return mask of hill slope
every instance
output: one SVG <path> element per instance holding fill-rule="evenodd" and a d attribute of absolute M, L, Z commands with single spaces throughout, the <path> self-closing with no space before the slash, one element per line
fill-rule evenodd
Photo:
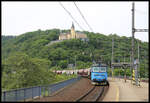
<path fill-rule="evenodd" d="M 39 85 L 45 85 L 51 83 L 55 78 L 55 74 L 52 73 L 51 70 L 58 69 L 67 69 L 67 64 L 75 64 L 76 60 L 76 68 L 78 69 L 90 67 L 93 61 L 101 60 L 110 66 L 111 61 L 112 45 L 112 38 L 114 38 L 114 61 L 116 62 L 120 61 L 121 62 L 125 61 L 130 62 L 131 38 L 123 36 L 122 37 L 115 35 L 117 34 L 107 36 L 103 34 L 97 33 L 93 33 L 85 31 L 84 32 L 88 37 L 89 41 L 85 42 L 78 39 L 64 40 L 64 41 L 47 46 L 46 45 L 52 41 L 58 40 L 59 34 L 60 29 L 54 29 L 50 30 L 41 31 L 41 30 L 30 32 L 25 33 L 19 36 L 2 36 L 2 88 L 12 89 L 13 88 L 32 86 Z M 148 77 L 148 43 L 135 39 L 135 58 L 138 58 L 137 51 L 137 40 L 140 44 L 140 71 L 141 77 Z M 69 32 L 69 30 L 62 30 L 62 32 Z"/>
<path fill-rule="evenodd" d="M 59 33 L 59 29 L 54 29 L 52 30 L 48 30 L 42 31 L 40 30 L 23 34 L 19 36 L 14 37 L 5 40 L 6 37 L 2 36 L 2 59 L 6 58 L 12 55 L 17 52 L 21 52 L 25 53 L 31 57 L 44 58 L 49 60 L 52 61 L 52 66 L 56 65 L 56 64 L 62 68 L 66 68 L 66 65 L 63 65 L 63 63 L 74 63 L 75 56 L 76 56 L 77 62 L 88 63 L 92 62 L 92 60 L 98 60 L 100 59 L 109 64 L 111 60 L 112 39 L 113 36 L 114 40 L 114 61 L 123 61 L 125 56 L 125 60 L 128 61 L 130 60 L 131 40 L 131 38 L 127 37 L 124 36 L 120 37 L 116 35 L 111 35 L 107 36 L 103 34 L 96 33 L 84 32 L 88 36 L 89 40 L 89 42 L 84 42 L 80 40 L 74 40 L 76 39 L 64 41 L 59 43 L 56 43 L 51 46 L 44 46 L 47 44 L 51 41 L 56 40 L 58 39 Z M 148 43 L 144 42 L 139 41 L 141 40 L 136 40 L 135 42 L 135 58 L 137 58 L 137 41 L 141 42 L 140 43 L 141 48 L 140 54 L 141 56 L 148 57 Z M 70 30 L 63 30 L 63 32 L 67 32 Z M 145 51 L 146 53 L 143 52 Z"/>

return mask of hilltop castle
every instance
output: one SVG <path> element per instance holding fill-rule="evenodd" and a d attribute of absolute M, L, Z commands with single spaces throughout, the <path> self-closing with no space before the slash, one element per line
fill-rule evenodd
<path fill-rule="evenodd" d="M 70 33 L 61 33 L 59 36 L 59 40 L 64 40 L 78 38 L 76 39 L 87 40 L 87 35 L 80 32 L 75 32 L 75 28 L 73 23 L 72 22 L 71 31 Z"/>
<path fill-rule="evenodd" d="M 53 45 L 52 44 L 60 42 L 64 40 L 75 39 L 79 39 L 83 41 L 88 41 L 87 35 L 80 32 L 75 32 L 75 28 L 73 23 L 72 22 L 71 32 L 69 33 L 60 33 L 59 38 L 59 40 L 55 40 L 50 42 L 45 46 Z"/>

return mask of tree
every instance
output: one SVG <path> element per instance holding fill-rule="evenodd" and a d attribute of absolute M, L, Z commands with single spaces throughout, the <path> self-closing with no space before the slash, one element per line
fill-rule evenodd
<path fill-rule="evenodd" d="M 2 87 L 8 89 L 20 88 L 25 87 L 40 85 L 44 85 L 48 84 L 52 82 L 54 78 L 53 77 L 54 74 L 48 70 L 51 64 L 51 62 L 45 59 L 34 58 L 30 58 L 29 56 L 24 53 L 17 53 L 8 58 L 5 64 L 6 65 L 7 63 L 7 69 L 6 66 L 4 68 L 4 62 L 3 64 Z M 11 70 L 8 72 L 6 71 Z M 7 80 L 6 78 L 7 76 Z"/>

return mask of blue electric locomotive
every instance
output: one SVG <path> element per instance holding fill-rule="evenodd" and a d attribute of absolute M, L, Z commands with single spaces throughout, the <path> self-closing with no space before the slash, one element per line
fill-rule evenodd
<path fill-rule="evenodd" d="M 101 64 L 94 64 L 91 68 L 91 78 L 92 84 L 96 85 L 97 84 L 102 84 L 109 85 L 107 79 L 107 67 L 108 69 L 107 65 Z"/>

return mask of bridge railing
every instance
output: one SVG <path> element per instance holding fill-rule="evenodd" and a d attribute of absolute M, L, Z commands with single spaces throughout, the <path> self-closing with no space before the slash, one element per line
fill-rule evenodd
<path fill-rule="evenodd" d="M 34 86 L 36 87 L 25 88 L 17 89 L 8 91 L 4 91 L 2 92 L 2 96 L 1 97 L 2 101 L 16 101 L 23 100 L 36 97 L 36 96 L 40 96 L 41 94 L 41 86 Z"/>
<path fill-rule="evenodd" d="M 1 101 L 24 101 L 36 98 L 36 97 L 47 96 L 53 93 L 62 88 L 64 88 L 64 87 L 77 81 L 80 80 L 80 77 L 76 77 L 78 78 L 74 78 L 64 81 L 58 83 L 45 86 L 36 86 L 28 88 L 22 88 L 8 91 L 4 91 L 0 94 L 2 94 L 1 97 Z"/>

